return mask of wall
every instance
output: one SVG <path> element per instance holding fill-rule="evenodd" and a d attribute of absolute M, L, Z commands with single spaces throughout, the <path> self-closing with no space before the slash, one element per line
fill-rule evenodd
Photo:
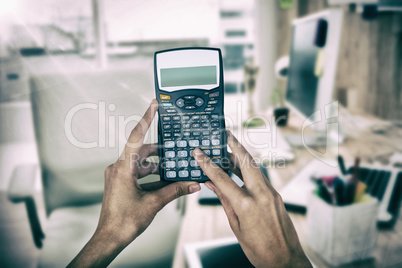
<path fill-rule="evenodd" d="M 387 119 L 402 119 L 402 13 L 381 12 L 376 19 L 371 21 L 363 20 L 360 14 L 349 11 L 348 5 L 335 6 L 344 9 L 344 16 L 341 45 L 338 63 L 338 70 L 335 88 L 337 93 L 345 89 L 354 89 L 358 92 L 357 108 L 371 114 Z M 291 20 L 298 17 L 302 17 L 330 7 L 327 0 L 294 0 L 294 8 L 286 10 L 278 9 L 278 57 L 289 54 Z"/>

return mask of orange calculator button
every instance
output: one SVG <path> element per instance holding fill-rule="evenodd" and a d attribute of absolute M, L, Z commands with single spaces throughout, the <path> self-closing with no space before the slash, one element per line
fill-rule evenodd
<path fill-rule="evenodd" d="M 169 100 L 172 98 L 168 95 L 160 94 L 160 99 L 163 100 Z"/>

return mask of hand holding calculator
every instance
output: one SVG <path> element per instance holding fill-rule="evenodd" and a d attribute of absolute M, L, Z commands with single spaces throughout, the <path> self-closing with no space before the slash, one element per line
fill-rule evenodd
<path fill-rule="evenodd" d="M 200 182 L 209 180 L 193 158 L 193 150 L 200 147 L 218 166 L 225 167 L 223 162 L 227 159 L 226 136 L 225 128 L 223 94 L 223 74 L 222 59 L 220 50 L 215 48 L 180 48 L 156 52 L 154 59 L 155 85 L 156 95 L 159 105 L 158 139 L 159 143 L 160 171 L 161 180 L 171 181 L 194 180 Z"/>

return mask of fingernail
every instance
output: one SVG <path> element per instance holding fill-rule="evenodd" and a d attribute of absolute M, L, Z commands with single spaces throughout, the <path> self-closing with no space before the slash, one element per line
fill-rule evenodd
<path fill-rule="evenodd" d="M 193 184 L 189 186 L 189 191 L 190 193 L 194 193 L 200 190 L 201 188 L 199 184 L 197 183 L 198 184 Z"/>
<path fill-rule="evenodd" d="M 204 153 L 198 148 L 196 148 L 193 152 L 195 155 L 200 156 Z"/>

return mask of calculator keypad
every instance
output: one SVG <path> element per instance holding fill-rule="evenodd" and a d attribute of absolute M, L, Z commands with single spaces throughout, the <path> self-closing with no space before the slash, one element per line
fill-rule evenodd
<path fill-rule="evenodd" d="M 164 167 L 165 177 L 168 179 L 183 180 L 205 180 L 205 175 L 200 168 L 193 156 L 193 150 L 198 147 L 216 163 L 220 164 L 223 156 L 222 145 L 222 128 L 220 115 L 215 112 L 216 106 L 220 102 L 217 98 L 220 92 L 213 92 L 204 96 L 189 95 L 180 97 L 176 100 L 168 100 L 174 105 L 163 105 L 166 101 L 162 100 L 162 108 L 160 111 L 161 123 L 161 134 L 163 138 L 163 153 L 164 157 L 162 164 Z"/>

